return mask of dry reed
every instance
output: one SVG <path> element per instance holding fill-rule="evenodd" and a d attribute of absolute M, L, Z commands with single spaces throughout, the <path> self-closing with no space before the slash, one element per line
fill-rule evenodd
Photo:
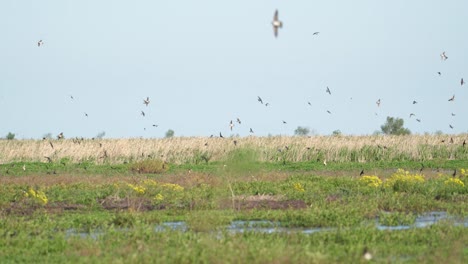
<path fill-rule="evenodd" d="M 49 157 L 51 161 L 57 162 L 64 158 L 68 159 L 72 162 L 82 162 L 86 161 L 112 164 L 137 161 L 152 158 L 176 164 L 189 163 L 199 163 L 224 160 L 231 151 L 241 148 L 249 148 L 256 151 L 260 161 L 288 161 L 293 162 L 315 160 L 335 162 L 363 162 L 375 160 L 410 160 L 419 161 L 437 159 L 468 159 L 468 146 L 464 147 L 462 143 L 468 136 L 467 134 L 449 135 L 371 136 L 322 136 L 300 137 L 281 136 L 273 137 L 252 137 L 215 138 L 197 137 L 181 137 L 162 139 L 107 139 L 93 140 L 89 139 L 81 140 L 72 139 L 58 140 L 0 140 L 0 163 L 6 163 L 23 161 L 47 162 Z"/>

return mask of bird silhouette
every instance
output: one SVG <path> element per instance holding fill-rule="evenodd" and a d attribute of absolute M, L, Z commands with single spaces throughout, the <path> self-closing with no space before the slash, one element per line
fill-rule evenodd
<path fill-rule="evenodd" d="M 439 72 L 441 71 L 437 72 L 439 76 L 441 76 L 441 72 Z"/>
<path fill-rule="evenodd" d="M 241 124 L 241 121 L 238 117 L 237 120 L 238 124 Z"/>
<path fill-rule="evenodd" d="M 253 129 L 251 127 L 249 132 L 251 133 L 254 133 Z"/>
<path fill-rule="evenodd" d="M 156 124 L 151 125 L 154 127 L 158 127 L 158 125 Z"/>
<path fill-rule="evenodd" d="M 57 135 L 57 139 L 59 139 L 59 140 L 64 138 L 63 132 L 62 132 Z"/>
<path fill-rule="evenodd" d="M 378 99 L 376 102 L 377 106 L 380 107 L 381 101 L 381 99 Z"/>
<path fill-rule="evenodd" d="M 464 140 L 462 144 L 462 145 L 464 148 L 466 144 L 466 140 Z"/>
<path fill-rule="evenodd" d="M 283 122 L 282 120 L 283 124 L 287 124 L 287 122 L 283 120 Z"/>
<path fill-rule="evenodd" d="M 147 98 L 143 100 L 143 105 L 144 103 L 147 107 L 148 105 L 150 102 L 149 97 L 148 96 Z"/>
<path fill-rule="evenodd" d="M 330 114 L 331 114 L 331 111 L 327 110 L 327 113 Z"/>
<path fill-rule="evenodd" d="M 219 134 L 220 138 L 224 138 L 221 132 Z"/>
<path fill-rule="evenodd" d="M 42 46 L 44 44 L 42 40 L 39 40 L 37 43 L 38 47 Z"/>
<path fill-rule="evenodd" d="M 231 120 L 229 125 L 230 127 L 231 132 L 234 126 L 233 121 Z"/>
<path fill-rule="evenodd" d="M 449 126 L 452 130 L 454 127 L 450 124 L 449 125 Z"/>
<path fill-rule="evenodd" d="M 261 97 L 259 95 L 257 100 L 262 104 L 263 104 L 263 101 Z"/>
<path fill-rule="evenodd" d="M 449 99 L 447 100 L 449 101 L 454 101 L 455 97 L 455 95 L 454 95 Z"/>
<path fill-rule="evenodd" d="M 415 116 L 415 114 L 414 113 L 410 113 L 409 118 L 412 118 L 410 117 Z"/>
<path fill-rule="evenodd" d="M 269 106 L 269 103 L 266 103 L 265 106 Z"/>
<path fill-rule="evenodd" d="M 330 94 L 331 96 L 331 92 L 328 86 L 327 87 L 326 92 Z"/>
<path fill-rule="evenodd" d="M 272 23 L 275 39 L 278 35 L 278 31 L 280 27 L 281 29 L 283 25 L 282 21 L 279 20 L 279 16 L 278 11 L 277 9 L 274 14 L 273 20 Z"/>
<path fill-rule="evenodd" d="M 308 102 L 308 105 L 312 106 L 310 102 Z"/>
<path fill-rule="evenodd" d="M 421 120 L 420 119 L 416 119 L 417 122 L 421 122 Z"/>
<path fill-rule="evenodd" d="M 417 101 L 413 100 L 413 104 L 417 104 Z"/>
<path fill-rule="evenodd" d="M 453 116 L 457 115 L 455 113 L 451 113 L 452 117 Z"/>
<path fill-rule="evenodd" d="M 444 53 L 443 51 L 441 55 L 440 53 L 441 60 L 445 61 L 445 60 L 449 59 L 448 58 L 445 53 L 445 50 Z"/>
<path fill-rule="evenodd" d="M 144 118 L 145 116 L 145 112 L 143 111 L 141 111 L 141 114 Z"/>
<path fill-rule="evenodd" d="M 362 169 L 360 173 L 360 176 L 363 176 L 364 174 L 364 170 Z"/>
<path fill-rule="evenodd" d="M 465 82 L 464 81 L 462 77 L 460 82 L 461 84 L 461 86 L 463 86 Z"/>
<path fill-rule="evenodd" d="M 85 113 L 85 117 L 88 117 L 88 115 L 85 111 L 84 115 Z"/>
<path fill-rule="evenodd" d="M 320 32 L 314 32 L 313 35 L 319 35 Z"/>

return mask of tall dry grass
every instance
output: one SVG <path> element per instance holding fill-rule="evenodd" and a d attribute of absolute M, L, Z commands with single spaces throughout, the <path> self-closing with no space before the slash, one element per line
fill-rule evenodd
<path fill-rule="evenodd" d="M 408 160 L 421 161 L 435 159 L 468 159 L 468 146 L 463 147 L 462 142 L 468 138 L 468 134 L 449 135 L 373 136 L 325 136 L 295 137 L 287 136 L 265 137 L 219 138 L 193 137 L 180 137 L 164 139 L 127 139 L 75 140 L 71 139 L 59 140 L 0 140 L 0 163 L 6 163 L 20 161 L 34 161 L 47 162 L 47 156 L 54 162 L 66 158 L 73 162 L 89 161 L 99 163 L 117 163 L 137 161 L 149 158 L 158 158 L 170 163 L 199 163 L 222 160 L 233 150 L 241 148 L 249 148 L 257 151 L 260 161 L 279 161 L 284 160 L 292 162 L 314 160 L 325 160 L 333 162 L 345 162 L 350 161 L 363 162 L 375 160 Z"/>

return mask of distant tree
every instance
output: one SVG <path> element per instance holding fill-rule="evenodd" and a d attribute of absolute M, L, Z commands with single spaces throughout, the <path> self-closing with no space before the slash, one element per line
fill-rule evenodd
<path fill-rule="evenodd" d="M 297 136 L 305 136 L 309 134 L 310 133 L 310 129 L 306 127 L 303 127 L 299 126 L 295 129 L 294 134 Z"/>
<path fill-rule="evenodd" d="M 9 132 L 6 137 L 7 140 L 13 140 L 15 138 L 15 134 L 10 132 Z"/>
<path fill-rule="evenodd" d="M 170 129 L 167 131 L 166 130 L 165 137 L 165 138 L 169 138 L 173 137 L 175 133 L 174 130 Z"/>
<path fill-rule="evenodd" d="M 98 133 L 95 138 L 98 139 L 102 139 L 105 135 L 106 134 L 104 130 L 103 132 Z"/>
<path fill-rule="evenodd" d="M 332 133 L 332 135 L 337 136 L 341 135 L 343 133 L 339 130 L 334 130 Z"/>
<path fill-rule="evenodd" d="M 436 132 L 435 130 L 435 135 L 440 135 L 438 136 L 443 135 L 443 132 L 441 130 L 437 130 Z"/>
<path fill-rule="evenodd" d="M 381 129 L 384 134 L 389 135 L 407 135 L 412 133 L 409 129 L 403 127 L 404 123 L 404 120 L 400 118 L 396 118 L 388 116 L 385 124 L 381 126 Z"/>

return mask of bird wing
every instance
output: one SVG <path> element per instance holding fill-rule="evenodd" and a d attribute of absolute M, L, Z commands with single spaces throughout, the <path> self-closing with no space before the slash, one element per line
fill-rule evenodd
<path fill-rule="evenodd" d="M 276 21 L 278 21 L 278 10 L 276 10 L 274 14 L 273 20 Z"/>

